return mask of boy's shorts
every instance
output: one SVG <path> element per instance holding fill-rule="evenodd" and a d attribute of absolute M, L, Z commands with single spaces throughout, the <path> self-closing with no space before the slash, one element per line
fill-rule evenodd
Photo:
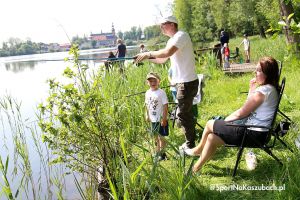
<path fill-rule="evenodd" d="M 158 135 L 164 136 L 168 136 L 169 134 L 168 127 L 168 123 L 167 125 L 163 127 L 164 126 L 161 126 L 160 122 L 151 122 L 151 127 L 150 134 L 153 135 L 160 134 Z"/>

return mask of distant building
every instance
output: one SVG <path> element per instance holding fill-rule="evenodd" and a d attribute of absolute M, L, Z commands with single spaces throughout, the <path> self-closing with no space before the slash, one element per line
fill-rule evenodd
<path fill-rule="evenodd" d="M 44 43 L 40 43 L 42 42 L 38 43 L 40 49 L 40 53 L 45 53 L 49 52 L 49 45 Z"/>
<path fill-rule="evenodd" d="M 101 33 L 91 34 L 89 39 L 93 42 L 94 41 L 96 42 L 94 46 L 95 47 L 105 46 L 106 47 L 115 46 L 116 44 L 117 37 L 115 33 L 115 29 L 113 23 L 112 25 L 112 29 L 111 33 L 102 33 L 102 30 Z"/>
<path fill-rule="evenodd" d="M 66 44 L 61 44 L 59 45 L 60 51 L 69 51 L 71 47 L 71 44 L 69 43 L 64 43 Z"/>
<path fill-rule="evenodd" d="M 48 47 L 49 52 L 56 52 L 60 50 L 60 45 L 57 43 L 50 43 Z"/>

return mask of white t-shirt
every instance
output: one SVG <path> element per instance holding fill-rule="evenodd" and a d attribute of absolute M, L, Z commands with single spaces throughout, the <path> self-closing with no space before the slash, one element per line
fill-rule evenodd
<path fill-rule="evenodd" d="M 145 48 L 141 49 L 140 48 L 140 53 L 148 52 L 149 51 Z"/>
<path fill-rule="evenodd" d="M 249 50 L 250 46 L 250 42 L 249 39 L 244 38 L 243 40 L 244 48 L 245 51 Z"/>
<path fill-rule="evenodd" d="M 154 90 L 148 89 L 145 95 L 145 104 L 146 104 L 149 115 L 150 121 L 153 122 L 159 122 L 162 116 L 163 112 L 163 105 L 167 104 L 168 102 L 167 96 L 164 90 L 160 89 Z"/>
<path fill-rule="evenodd" d="M 278 101 L 278 94 L 274 86 L 267 84 L 269 85 L 263 85 L 256 88 L 255 92 L 259 92 L 263 94 L 265 98 L 263 102 L 255 111 L 251 113 L 246 122 L 247 125 L 253 125 L 270 127 L 272 122 L 273 117 L 275 112 Z M 259 130 L 262 131 L 268 131 L 266 130 Z"/>
<path fill-rule="evenodd" d="M 190 38 L 188 34 L 182 31 L 177 31 L 177 32 L 174 36 L 169 39 L 167 43 L 167 47 L 175 46 L 179 49 L 170 57 L 171 63 L 171 65 L 176 72 L 172 78 L 175 84 L 176 83 L 181 83 L 193 81 L 197 79 L 197 75 L 195 69 L 195 58 L 194 56 L 192 43 Z"/>

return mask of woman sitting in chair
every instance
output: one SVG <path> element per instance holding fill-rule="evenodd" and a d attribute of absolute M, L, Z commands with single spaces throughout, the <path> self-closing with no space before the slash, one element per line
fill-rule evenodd
<path fill-rule="evenodd" d="M 243 134 L 246 128 L 242 127 L 226 126 L 226 122 L 231 122 L 243 120 L 245 125 L 252 125 L 270 127 L 272 122 L 273 117 L 276 110 L 278 99 L 278 91 L 277 93 L 279 79 L 278 72 L 278 65 L 275 59 L 270 57 L 264 57 L 260 59 L 255 72 L 256 77 L 250 80 L 248 97 L 246 102 L 242 107 L 231 114 L 224 120 L 211 120 L 207 122 L 200 143 L 195 148 L 191 149 L 185 150 L 185 154 L 192 156 L 201 156 L 192 168 L 194 173 L 201 169 L 205 162 L 209 160 L 215 153 L 217 148 L 225 144 L 232 145 L 241 145 Z M 268 129 L 258 128 L 251 130 L 251 135 L 259 142 L 264 142 L 267 138 Z"/>

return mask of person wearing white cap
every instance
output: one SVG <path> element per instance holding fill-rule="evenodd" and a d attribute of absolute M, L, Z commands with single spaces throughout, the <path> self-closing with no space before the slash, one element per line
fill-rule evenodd
<path fill-rule="evenodd" d="M 176 70 L 176 74 L 171 78 L 176 85 L 178 105 L 178 119 L 183 129 L 185 136 L 186 142 L 182 145 L 180 147 L 181 150 L 192 148 L 195 146 L 195 141 L 196 137 L 195 130 L 195 120 L 192 112 L 193 98 L 197 95 L 198 87 L 199 83 L 195 68 L 195 60 L 192 43 L 189 35 L 185 32 L 178 30 L 178 23 L 177 19 L 173 16 L 169 16 L 163 18 L 160 22 L 160 26 L 162 33 L 170 38 L 167 43 L 166 47 L 157 51 L 153 51 L 137 54 L 135 62 L 140 62 L 148 58 L 151 62 L 158 63 L 164 63 L 170 58 L 172 68 Z"/>

